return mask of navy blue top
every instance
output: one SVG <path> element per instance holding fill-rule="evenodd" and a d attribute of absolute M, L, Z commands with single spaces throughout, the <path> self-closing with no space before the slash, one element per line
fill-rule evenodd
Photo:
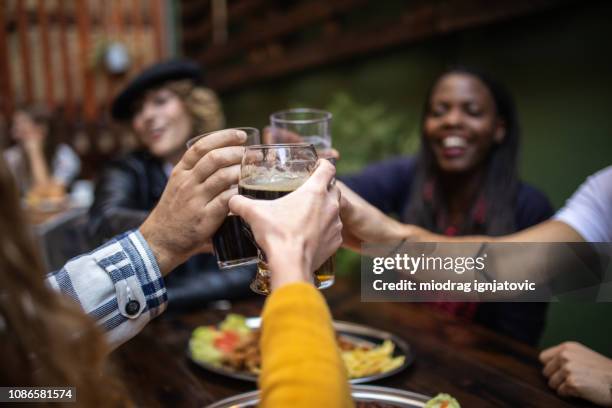
<path fill-rule="evenodd" d="M 415 159 L 411 157 L 397 157 L 370 165 L 360 173 L 339 178 L 349 187 L 371 204 L 387 214 L 394 214 L 402 218 L 409 203 L 412 183 L 415 172 Z M 476 317 L 476 321 L 488 327 L 522 341 L 535 345 L 539 339 L 544 326 L 547 307 L 547 303 L 482 303 L 479 307 Z M 515 210 L 515 219 L 516 231 L 521 230 L 544 221 L 553 215 L 553 208 L 545 195 L 535 188 L 524 183 L 520 183 Z"/>
<path fill-rule="evenodd" d="M 412 182 L 415 171 L 415 159 L 411 157 L 398 157 L 370 165 L 360 173 L 339 178 L 350 188 L 371 204 L 387 214 L 395 214 L 401 218 L 404 213 L 409 202 Z M 531 186 L 520 182 L 516 206 L 516 226 L 518 231 L 539 223 L 553 216 L 553 209 L 548 199 L 543 193 Z"/>

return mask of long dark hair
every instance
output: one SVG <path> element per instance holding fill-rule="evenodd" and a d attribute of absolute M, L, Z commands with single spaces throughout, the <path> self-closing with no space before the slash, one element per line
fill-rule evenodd
<path fill-rule="evenodd" d="M 497 116 L 505 122 L 505 136 L 501 143 L 493 145 L 485 163 L 486 169 L 485 179 L 480 193 L 486 205 L 486 216 L 481 227 L 477 228 L 473 211 L 469 214 L 463 227 L 459 232 L 465 234 L 480 233 L 490 235 L 503 235 L 515 231 L 515 203 L 519 185 L 518 166 L 518 150 L 520 135 L 520 129 L 517 111 L 512 97 L 502 84 L 476 69 L 459 66 L 448 69 L 439 75 L 430 88 L 424 106 L 421 123 L 421 147 L 416 159 L 415 177 L 411 187 L 411 197 L 403 218 L 408 222 L 422 226 L 433 231 L 441 232 L 438 223 L 438 215 L 447 210 L 447 201 L 436 180 L 439 179 L 440 170 L 431 147 L 425 138 L 424 124 L 431 107 L 431 99 L 435 85 L 443 77 L 449 74 L 466 74 L 477 78 L 488 88 L 494 100 Z M 432 181 L 435 190 L 431 192 L 431 200 L 424 200 L 425 186 Z"/>

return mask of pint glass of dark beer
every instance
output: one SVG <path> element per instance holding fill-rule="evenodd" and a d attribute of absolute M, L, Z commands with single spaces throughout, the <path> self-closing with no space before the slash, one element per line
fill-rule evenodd
<path fill-rule="evenodd" d="M 272 200 L 285 196 L 295 190 L 305 182 L 315 168 L 318 157 L 313 145 L 306 143 L 297 143 L 295 144 L 279 144 L 247 146 L 242 160 L 239 187 L 239 194 L 255 199 Z M 259 258 L 257 275 L 251 285 L 252 290 L 261 294 L 270 294 L 270 274 L 266 260 L 265 253 L 259 248 Z M 335 268 L 334 256 L 332 256 L 319 268 L 314 273 L 314 285 L 322 290 L 333 285 Z"/>
<path fill-rule="evenodd" d="M 241 217 L 230 213 L 213 236 L 213 245 L 218 265 L 220 269 L 226 269 L 258 262 L 258 250 L 249 234 L 245 224 Z M 244 145 L 255 145 L 260 143 L 260 134 L 257 129 L 248 127 L 234 128 L 243 131 L 247 134 L 247 140 Z M 198 141 L 214 132 L 210 132 L 191 139 L 186 143 L 188 148 Z"/>

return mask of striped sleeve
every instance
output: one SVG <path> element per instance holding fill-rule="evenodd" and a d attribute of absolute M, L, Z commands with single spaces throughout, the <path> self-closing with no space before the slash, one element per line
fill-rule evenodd
<path fill-rule="evenodd" d="M 82 307 L 84 311 L 94 318 L 107 334 L 108 343 L 114 348 L 125 342 L 135 335 L 153 318 L 162 313 L 167 304 L 166 288 L 154 256 L 145 240 L 137 229 L 117 237 L 92 252 L 70 260 L 62 269 L 47 276 L 48 285 L 72 298 Z"/>

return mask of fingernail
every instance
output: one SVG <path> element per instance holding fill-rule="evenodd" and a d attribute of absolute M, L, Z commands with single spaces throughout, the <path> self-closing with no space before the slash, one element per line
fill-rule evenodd
<path fill-rule="evenodd" d="M 236 134 L 241 142 L 245 142 L 247 139 L 247 135 L 244 131 L 240 130 L 238 130 L 237 129 Z"/>

